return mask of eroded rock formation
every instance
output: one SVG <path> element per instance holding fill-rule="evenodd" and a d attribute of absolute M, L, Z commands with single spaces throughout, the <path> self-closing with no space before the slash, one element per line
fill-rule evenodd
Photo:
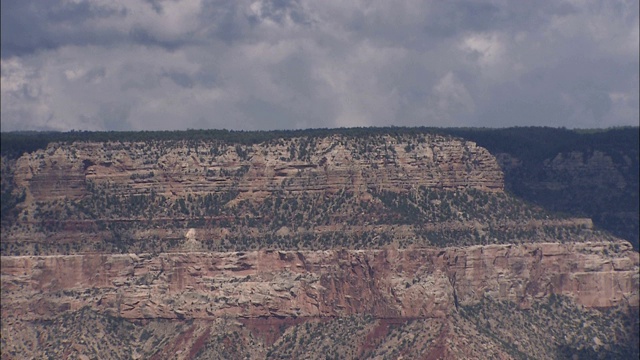
<path fill-rule="evenodd" d="M 28 356 L 61 358 L 118 354 L 114 358 L 350 358 L 394 357 L 440 359 L 473 358 L 559 358 L 579 352 L 583 356 L 638 353 L 635 346 L 622 346 L 639 333 L 628 318 L 639 310 L 639 256 L 629 243 L 595 229 L 591 219 L 554 215 L 504 193 L 503 174 L 495 158 L 474 143 L 445 136 L 423 133 L 395 135 L 303 137 L 271 140 L 251 145 L 217 141 L 80 142 L 52 145 L 3 163 L 3 189 L 13 187 L 12 217 L 2 219 L 2 357 Z M 571 154 L 546 163 L 547 167 L 583 172 L 597 165 L 604 169 L 614 164 L 596 153 L 588 162 Z M 514 168 L 521 166 L 518 159 L 502 157 L 501 164 L 511 161 Z M 611 176 L 610 182 L 623 185 L 620 179 Z"/>
<path fill-rule="evenodd" d="M 254 145 L 226 144 L 218 142 L 100 143 L 51 144 L 48 148 L 20 157 L 16 166 L 15 181 L 19 187 L 25 188 L 34 201 L 46 201 L 58 198 L 80 198 L 85 194 L 85 182 L 118 184 L 130 194 L 143 193 L 152 188 L 159 195 L 182 196 L 234 190 L 252 193 L 251 197 L 259 197 L 285 186 L 288 192 L 335 192 L 347 186 L 355 191 L 366 191 L 367 187 L 397 191 L 405 191 L 421 186 L 450 189 L 471 187 L 486 190 L 499 190 L 503 188 L 502 173 L 494 157 L 474 143 L 435 135 L 420 135 L 413 137 L 400 138 L 385 136 L 360 142 L 339 136 L 312 139 L 298 138 Z"/>
<path fill-rule="evenodd" d="M 36 319 L 50 318 L 66 310 L 76 310 L 88 306 L 97 311 L 132 319 L 155 318 L 216 318 L 222 316 L 244 318 L 271 317 L 337 317 L 368 313 L 377 318 L 437 318 L 446 316 L 457 306 L 475 303 L 486 297 L 498 300 L 509 300 L 527 308 L 534 300 L 554 294 L 566 296 L 587 307 L 638 306 L 638 254 L 626 242 L 611 243 L 496 245 L 440 249 L 293 251 L 259 251 L 240 253 L 189 253 L 55 256 L 2 258 L 3 318 Z"/>

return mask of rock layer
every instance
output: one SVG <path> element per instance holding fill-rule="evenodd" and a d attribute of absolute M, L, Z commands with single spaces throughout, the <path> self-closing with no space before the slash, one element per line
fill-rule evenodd
<path fill-rule="evenodd" d="M 145 193 L 152 189 L 158 194 L 169 196 L 182 196 L 234 190 L 253 193 L 253 198 L 284 187 L 290 192 L 336 191 L 344 187 L 363 191 L 369 186 L 392 191 L 408 190 L 420 186 L 447 188 L 471 187 L 486 190 L 500 190 L 504 187 L 502 173 L 494 157 L 474 143 L 440 136 L 424 134 L 419 136 L 400 138 L 385 136 L 366 139 L 361 143 L 339 136 L 323 138 L 296 138 L 252 145 L 228 144 L 218 142 L 94 143 L 52 144 L 46 149 L 23 155 L 17 162 L 15 180 L 18 187 L 26 189 L 28 195 L 35 201 L 49 201 L 62 198 L 80 198 L 86 194 L 85 183 L 89 181 L 98 184 L 117 184 L 130 194 Z"/>
<path fill-rule="evenodd" d="M 384 250 L 276 251 L 266 250 L 242 253 L 183 253 L 106 255 L 94 254 L 63 256 L 28 256 L 2 257 L 2 318 L 46 319 L 67 310 L 75 310 L 88 306 L 98 311 L 126 318 L 190 318 L 337 317 L 358 314 L 370 314 L 378 318 L 420 318 L 443 317 L 458 305 L 471 304 L 485 298 L 514 301 L 525 308 L 538 298 L 554 294 L 567 296 L 586 307 L 638 306 L 639 258 L 627 242 L 606 243 L 503 245 L 474 246 L 465 248 Z"/>

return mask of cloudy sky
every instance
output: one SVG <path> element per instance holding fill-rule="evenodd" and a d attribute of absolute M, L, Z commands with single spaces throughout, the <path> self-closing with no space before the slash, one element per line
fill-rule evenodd
<path fill-rule="evenodd" d="M 254 130 L 366 126 L 480 126 L 497 127 L 533 125 L 579 127 L 639 125 L 639 0 L 452 1 L 272 0 L 86 0 L 2 0 L 1 5 L 1 130 L 117 130 L 217 128 Z"/>

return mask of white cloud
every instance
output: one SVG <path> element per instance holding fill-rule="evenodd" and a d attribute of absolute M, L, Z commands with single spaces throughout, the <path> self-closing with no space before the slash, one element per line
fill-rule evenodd
<path fill-rule="evenodd" d="M 505 51 L 505 47 L 498 37 L 497 33 L 493 33 L 489 34 L 472 34 L 463 38 L 461 47 L 465 50 L 475 55 L 478 57 L 477 62 L 483 67 L 488 67 L 498 65 L 502 62 Z"/>
<path fill-rule="evenodd" d="M 475 103 L 473 99 L 464 84 L 450 71 L 438 81 L 433 88 L 432 94 L 429 100 L 429 103 L 432 114 L 439 123 L 456 123 L 456 118 L 475 112 Z"/>
<path fill-rule="evenodd" d="M 32 128 L 52 128 L 58 130 L 65 130 L 65 124 L 50 122 L 51 118 L 48 103 L 51 96 L 46 82 L 36 68 L 22 63 L 19 59 L 15 58 L 1 60 L 0 100 L 1 106 L 2 130 L 26 130 Z"/>

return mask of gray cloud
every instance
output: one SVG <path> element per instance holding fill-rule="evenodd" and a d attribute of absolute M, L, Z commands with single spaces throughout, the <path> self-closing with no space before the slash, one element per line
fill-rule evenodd
<path fill-rule="evenodd" d="M 66 130 L 75 129 L 112 130 L 211 128 L 268 129 L 350 126 L 417 125 L 436 126 L 494 126 L 539 125 L 578 127 L 601 127 L 639 124 L 639 43 L 638 2 L 605 0 L 524 2 L 518 1 L 389 1 L 223 0 L 137 0 L 35 1 L 2 1 L 1 44 L 2 77 L 1 96 L 2 130 L 43 129 Z"/>
<path fill-rule="evenodd" d="M 41 51 L 53 50 L 61 46 L 70 45 L 87 45 L 91 44 L 108 45 L 116 41 L 122 40 L 117 31 L 102 29 L 98 29 L 93 26 L 94 22 L 112 17 L 127 17 L 126 8 L 116 8 L 88 2 L 44 1 L 5 1 L 1 3 L 2 18 L 1 27 L 1 39 L 2 57 L 22 56 Z"/>

